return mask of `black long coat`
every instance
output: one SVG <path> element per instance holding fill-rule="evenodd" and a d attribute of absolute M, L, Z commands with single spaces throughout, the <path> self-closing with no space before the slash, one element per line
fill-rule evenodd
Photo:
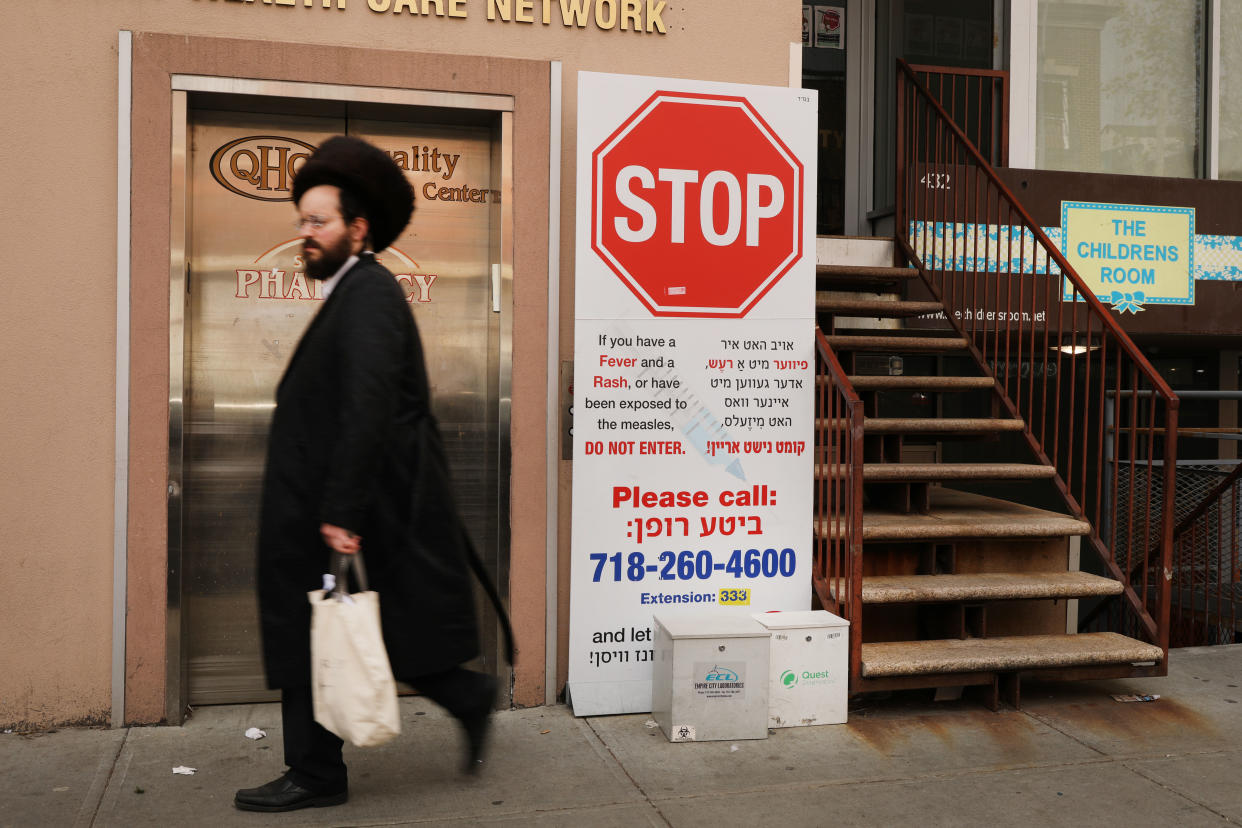
<path fill-rule="evenodd" d="M 438 427 L 430 409 L 430 394 L 420 341 L 410 310 L 393 275 L 366 253 L 341 279 L 305 332 L 278 387 L 268 449 L 259 536 L 258 590 L 267 685 L 276 688 L 310 684 L 308 591 L 320 588 L 332 554 L 318 532 L 323 522 L 359 533 L 370 586 L 379 592 L 383 632 L 394 674 L 401 680 L 440 671 L 474 658 L 479 649 L 466 538 L 449 491 L 449 475 Z"/>

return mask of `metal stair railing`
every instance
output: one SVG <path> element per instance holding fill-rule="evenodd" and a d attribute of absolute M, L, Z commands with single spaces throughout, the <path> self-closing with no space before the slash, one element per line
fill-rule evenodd
<path fill-rule="evenodd" d="M 817 326 L 816 335 L 815 443 L 814 462 L 816 466 L 814 499 L 815 521 L 812 584 L 822 607 L 850 621 L 850 686 L 855 686 L 861 669 L 862 613 L 863 412 L 863 405 L 822 331 Z"/>
<path fill-rule="evenodd" d="M 1008 71 L 926 65 L 910 65 L 911 70 L 936 98 L 990 164 L 1001 167 L 1008 166 L 1009 76 Z"/>
<path fill-rule="evenodd" d="M 1242 463 L 1231 463 L 1231 471 L 1223 471 L 1212 461 L 1178 463 L 1175 476 L 1173 550 L 1170 647 L 1184 647 L 1238 643 L 1242 638 L 1238 605 L 1242 603 L 1242 479 Z M 1116 626 L 1117 600 L 1102 601 L 1079 617 L 1079 632 L 1110 630 Z M 1179 428 L 1178 440 L 1186 438 L 1242 440 L 1242 431 L 1229 427 Z M 1242 399 L 1242 391 L 1189 389 L 1178 392 L 1179 398 Z M 1115 496 L 1123 499 L 1128 496 L 1125 485 Z M 1148 583 L 1158 583 L 1154 572 Z M 1137 573 L 1132 565 L 1131 578 Z"/>
<path fill-rule="evenodd" d="M 933 296 L 944 303 L 946 322 L 968 341 L 968 349 L 982 370 L 997 380 L 1002 406 L 1024 422 L 1023 438 L 1037 458 L 1057 469 L 1054 481 L 1070 512 L 1092 524 L 1087 540 L 1113 578 L 1121 582 L 1126 613 L 1119 631 L 1169 649 L 1173 495 L 1178 398 L 908 64 L 898 60 L 896 236 L 899 248 L 916 268 Z M 1123 473 L 1131 483 L 1131 495 L 1123 505 L 1112 496 Z M 1150 484 L 1158 473 L 1164 477 L 1161 492 Z"/>
<path fill-rule="evenodd" d="M 1242 562 L 1239 558 L 1242 541 L 1242 491 L 1242 464 L 1237 464 L 1174 529 L 1172 579 L 1172 646 L 1191 646 L 1238 643 L 1239 638 L 1238 604 L 1242 602 Z"/>

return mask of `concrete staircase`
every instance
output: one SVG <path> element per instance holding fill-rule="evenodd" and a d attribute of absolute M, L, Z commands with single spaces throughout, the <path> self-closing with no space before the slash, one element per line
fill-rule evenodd
<path fill-rule="evenodd" d="M 1079 538 L 1092 530 L 1088 523 L 1064 514 L 956 488 L 1052 480 L 1055 469 L 1023 457 L 994 457 L 985 462 L 941 462 L 947 441 L 991 441 L 1024 428 L 1022 421 L 1000 415 L 995 382 L 972 368 L 968 375 L 945 375 L 940 366 L 975 366 L 974 360 L 942 358 L 966 353 L 967 342 L 948 329 L 906 327 L 909 319 L 941 312 L 939 302 L 904 301 L 905 283 L 919 277 L 914 269 L 895 267 L 892 239 L 822 238 L 818 240 L 817 310 L 820 327 L 864 404 L 862 628 L 861 664 L 852 686 L 853 693 L 904 688 L 984 686 L 989 707 L 1003 697 L 1017 707 L 1021 675 L 1091 678 L 1132 675 L 1162 661 L 1162 649 L 1115 633 L 1077 634 L 1078 600 L 1122 593 L 1121 582 L 1078 571 Z M 981 417 L 938 416 L 946 395 L 969 395 Z M 832 580 L 816 585 L 823 605 L 851 601 L 850 595 L 836 595 Z M 822 519 L 814 527 L 818 537 L 831 536 L 837 528 Z M 835 473 L 830 464 L 815 467 L 818 479 Z"/>

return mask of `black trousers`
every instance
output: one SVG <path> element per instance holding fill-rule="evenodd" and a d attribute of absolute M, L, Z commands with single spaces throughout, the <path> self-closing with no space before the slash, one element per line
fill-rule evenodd
<path fill-rule="evenodd" d="M 347 788 L 347 769 L 342 756 L 343 741 L 314 721 L 311 687 L 307 686 L 282 689 L 282 719 L 285 759 L 292 781 L 304 788 L 320 793 L 335 793 Z M 487 713 L 493 704 L 493 681 L 491 677 L 459 666 L 440 673 L 401 679 L 444 708 L 458 720 L 474 718 Z"/>

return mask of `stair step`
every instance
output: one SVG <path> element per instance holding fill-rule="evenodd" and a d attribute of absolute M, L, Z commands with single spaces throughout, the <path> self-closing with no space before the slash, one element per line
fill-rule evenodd
<path fill-rule="evenodd" d="M 1090 531 L 1090 523 L 1066 515 L 978 494 L 940 487 L 932 487 L 929 492 L 930 511 L 926 514 L 914 514 L 867 506 L 863 515 L 863 541 L 910 541 L 995 538 L 1046 538 L 1087 535 Z M 836 523 L 821 519 L 816 525 L 816 538 L 837 539 Z"/>
<path fill-rule="evenodd" d="M 816 292 L 816 311 L 858 317 L 882 317 L 887 318 L 910 317 L 936 313 L 943 310 L 943 304 L 938 302 L 910 301 L 899 300 L 838 298 L 825 292 Z"/>
<path fill-rule="evenodd" d="M 941 391 L 959 391 L 985 389 L 993 389 L 997 381 L 989 377 L 921 376 L 852 375 L 847 378 L 856 390 L 918 390 Z"/>
<path fill-rule="evenodd" d="M 930 602 L 1072 598 L 1115 595 L 1123 592 L 1123 584 L 1112 579 L 1077 571 L 1061 572 L 1013 572 L 923 575 L 866 576 L 862 585 L 862 600 L 864 604 L 884 604 Z"/>
<path fill-rule="evenodd" d="M 996 638 L 864 643 L 861 649 L 861 675 L 866 678 L 992 671 L 1004 671 L 1096 665 L 1114 665 L 1159 662 L 1164 658 L 1161 648 L 1115 633 L 1098 633 L 1022 636 L 1008 636 Z"/>
<path fill-rule="evenodd" d="M 826 264 L 887 267 L 893 265 L 896 248 L 895 238 L 890 235 L 885 237 L 867 236 L 818 236 L 815 241 L 816 264 Z"/>
<path fill-rule="evenodd" d="M 926 351 L 953 351 L 965 349 L 969 343 L 965 338 L 953 337 L 901 336 L 886 330 L 883 334 L 871 335 L 847 335 L 835 334 L 824 337 L 831 347 L 838 350 L 901 352 Z"/>
<path fill-rule="evenodd" d="M 993 480 L 1048 479 L 1055 476 L 1055 468 L 1047 465 L 1010 463 L 933 463 L 925 464 L 903 463 L 866 463 L 863 467 L 863 482 L 930 482 L 960 480 Z M 823 475 L 822 467 L 816 466 L 817 478 Z"/>
<path fill-rule="evenodd" d="M 1017 480 L 1050 479 L 1056 475 L 1055 467 L 1040 464 L 994 463 L 864 463 L 863 468 L 863 482 L 871 483 L 935 482 L 977 480 Z M 839 476 L 841 467 L 829 464 L 816 464 L 814 471 L 816 480 Z"/>
<path fill-rule="evenodd" d="M 842 265 L 816 265 L 817 286 L 830 288 L 853 287 L 868 288 L 880 285 L 895 285 L 911 279 L 916 279 L 919 275 L 916 269 L 904 267 L 877 267 Z"/>
<path fill-rule="evenodd" d="M 864 432 L 868 434 L 984 434 L 1021 431 L 1024 425 L 1022 420 L 1009 418 L 864 418 Z M 844 420 L 816 419 L 816 428 L 842 428 L 848 426 Z"/>

